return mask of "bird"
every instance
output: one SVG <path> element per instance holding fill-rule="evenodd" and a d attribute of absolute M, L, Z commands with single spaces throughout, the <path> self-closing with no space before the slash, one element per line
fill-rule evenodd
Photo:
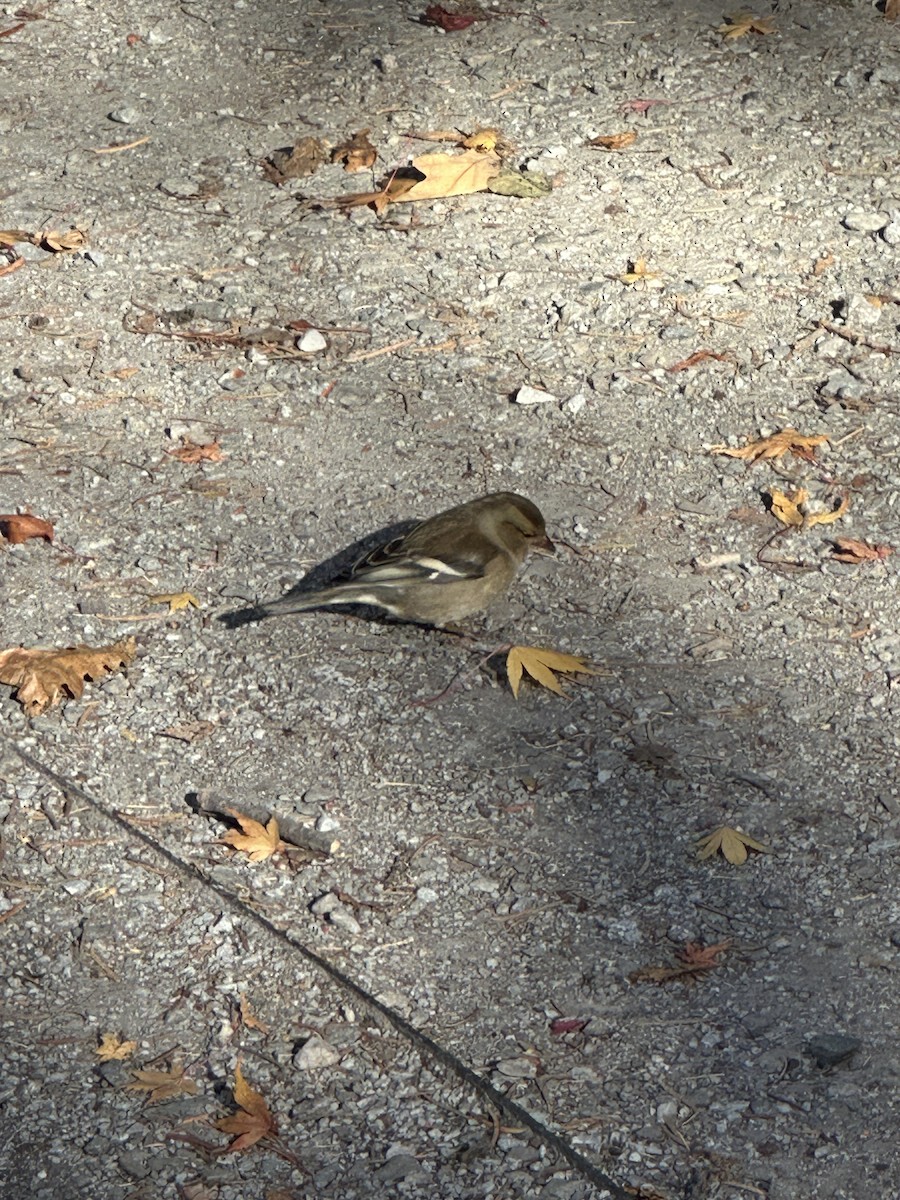
<path fill-rule="evenodd" d="M 291 614 L 337 605 L 371 605 L 404 621 L 443 628 L 450 627 L 483 610 L 506 593 L 529 552 L 553 556 L 555 548 L 547 534 L 543 515 L 533 502 L 516 493 L 503 491 L 485 495 L 440 512 L 371 552 L 353 567 L 348 579 L 318 590 L 304 591 L 298 586 L 279 598 L 222 618 L 232 626 L 272 616 Z"/>

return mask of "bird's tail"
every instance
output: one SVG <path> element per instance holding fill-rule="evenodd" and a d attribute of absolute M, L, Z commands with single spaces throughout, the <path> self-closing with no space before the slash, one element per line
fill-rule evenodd
<path fill-rule="evenodd" d="M 392 611 L 380 595 L 375 595 L 370 587 L 350 583 L 310 592 L 292 591 L 275 600 L 250 608 L 222 615 L 220 620 L 231 629 L 272 616 L 279 616 L 303 612 L 334 605 L 372 605 Z"/>

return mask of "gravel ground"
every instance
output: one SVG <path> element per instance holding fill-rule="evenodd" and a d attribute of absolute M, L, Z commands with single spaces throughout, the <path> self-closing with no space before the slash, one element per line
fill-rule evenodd
<path fill-rule="evenodd" d="M 864 1200 L 889 1195 L 899 1174 L 897 976 L 900 942 L 897 555 L 854 564 L 834 559 L 835 537 L 898 546 L 900 359 L 900 28 L 869 2 L 776 3 L 773 32 L 725 38 L 720 3 L 529 4 L 446 34 L 408 4 L 60 3 L 1 10 L 4 228 L 87 232 L 88 245 L 66 253 L 19 241 L 1 278 L 0 509 L 52 520 L 56 540 L 3 545 L 3 646 L 100 646 L 135 636 L 135 663 L 34 719 L 2 688 L 0 1193 L 11 1200 L 266 1200 L 334 1196 Z M 559 554 L 534 561 L 469 643 L 435 631 L 331 611 L 230 628 L 217 617 L 280 592 L 372 532 L 502 487 L 539 502 Z M 553 178 L 553 193 L 528 199 L 486 194 L 346 212 L 321 201 L 363 190 L 432 145 L 414 133 L 496 127 L 516 147 L 511 162 Z M 239 811 L 255 805 L 340 842 L 333 854 L 294 851 L 254 864 L 221 843 L 229 825 L 188 802 L 208 788 Z M 556 647 L 598 664 L 559 697 L 525 684 L 518 700 L 479 659 L 501 640 Z M 354 176 L 327 162 L 313 176 L 273 184 L 260 162 L 307 136 L 334 146 L 364 127 L 380 155 L 374 170 Z M 277 1119 L 280 1137 L 231 1154 L 210 1123 L 233 1111 L 237 1063 Z M 814 454 L 750 464 L 720 453 L 785 428 L 827 438 Z M 808 490 L 810 512 L 850 505 L 834 523 L 784 531 L 763 501 L 768 488 Z M 696 856 L 696 839 L 720 825 L 739 826 L 768 847 L 741 866 Z M 727 942 L 713 969 L 660 986 L 634 973 L 677 963 L 679 948 Z M 197 1090 L 152 1102 L 127 1086 L 134 1072 L 183 1066 Z M 105 1033 L 137 1043 L 129 1059 L 102 1062 L 96 1048 Z M 185 463 L 166 452 L 216 442 L 223 457 Z M 148 596 L 185 591 L 200 603 L 171 613 Z M 638 138 L 618 151 L 586 143 L 630 131 Z"/>

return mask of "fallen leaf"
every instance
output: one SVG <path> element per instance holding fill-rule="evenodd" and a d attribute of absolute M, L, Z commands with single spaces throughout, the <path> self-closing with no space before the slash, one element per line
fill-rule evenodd
<path fill-rule="evenodd" d="M 805 520 L 805 528 L 811 528 L 817 525 L 825 525 L 834 523 L 846 513 L 850 505 L 850 495 L 845 493 L 838 504 L 831 510 L 808 513 Z"/>
<path fill-rule="evenodd" d="M 32 538 L 42 538 L 49 542 L 53 542 L 54 528 L 51 523 L 28 513 L 21 514 L 8 514 L 0 515 L 0 534 L 11 544 L 21 544 Z"/>
<path fill-rule="evenodd" d="M 160 736 L 168 737 L 191 744 L 196 740 L 209 735 L 215 727 L 214 723 L 204 720 L 195 720 L 168 727 L 160 732 Z"/>
<path fill-rule="evenodd" d="M 882 561 L 894 553 L 894 547 L 884 544 L 873 544 L 863 540 L 848 538 L 836 538 L 833 544 L 833 551 L 832 556 L 834 560 L 857 565 L 867 561 Z"/>
<path fill-rule="evenodd" d="M 101 1036 L 101 1041 L 94 1053 L 104 1062 L 122 1060 L 130 1056 L 137 1047 L 137 1043 L 133 1041 L 121 1041 L 117 1035 L 112 1033 L 106 1033 Z"/>
<path fill-rule="evenodd" d="M 296 142 L 294 146 L 275 150 L 262 164 L 263 171 L 267 179 L 276 184 L 280 184 L 290 179 L 306 177 L 312 175 L 325 162 L 327 155 L 326 148 L 320 140 L 313 137 L 306 137 Z"/>
<path fill-rule="evenodd" d="M 278 822 L 273 816 L 264 827 L 260 822 L 245 816 L 234 809 L 228 809 L 229 814 L 234 818 L 243 832 L 232 830 L 225 834 L 222 841 L 236 850 L 247 854 L 251 862 L 261 862 L 286 845 L 280 838 Z"/>
<path fill-rule="evenodd" d="M 198 1093 L 198 1086 L 194 1081 L 186 1077 L 184 1068 L 175 1063 L 170 1070 L 141 1069 L 132 1071 L 132 1082 L 124 1086 L 126 1091 L 147 1092 L 147 1102 L 153 1104 L 182 1095 L 193 1095 Z"/>
<path fill-rule="evenodd" d="M 717 960 L 719 955 L 728 949 L 732 943 L 730 938 L 722 942 L 708 946 L 690 942 L 677 952 L 679 963 L 669 966 L 647 967 L 641 968 L 631 973 L 628 978 L 631 983 L 648 982 L 660 984 L 673 981 L 678 981 L 690 985 L 707 972 L 721 965 Z"/>
<path fill-rule="evenodd" d="M 573 1032 L 579 1032 L 583 1030 L 589 1022 L 590 1018 L 556 1018 L 550 1022 L 549 1027 L 551 1034 L 558 1036 Z"/>
<path fill-rule="evenodd" d="M 242 1073 L 240 1060 L 235 1069 L 235 1085 L 233 1091 L 234 1100 L 240 1110 L 231 1115 L 216 1122 L 214 1127 L 221 1131 L 236 1136 L 227 1148 L 228 1153 L 246 1150 L 264 1138 L 271 1137 L 277 1133 L 277 1125 L 262 1096 L 248 1085 Z"/>
<path fill-rule="evenodd" d="M 32 242 L 32 237 L 27 231 L 21 230 L 2 230 L 0 233 L 0 245 L 5 246 L 11 246 L 19 242 Z"/>
<path fill-rule="evenodd" d="M 485 190 L 491 193 L 519 198 L 532 198 L 549 195 L 553 189 L 553 179 L 544 173 L 535 171 L 524 172 L 511 168 L 504 168 L 487 183 Z"/>
<path fill-rule="evenodd" d="M 803 436 L 794 428 L 787 428 L 737 449 L 721 445 L 710 446 L 710 453 L 719 454 L 746 460 L 751 464 L 767 460 L 778 460 L 788 453 L 807 462 L 813 463 L 817 462 L 814 451 L 817 447 L 829 443 L 828 435 Z"/>
<path fill-rule="evenodd" d="M 728 354 L 718 353 L 709 350 L 703 349 L 693 353 L 686 358 L 666 368 L 667 372 L 674 373 L 689 369 L 704 361 L 713 360 L 720 362 L 732 361 Z"/>
<path fill-rule="evenodd" d="M 886 19 L 893 21 L 900 20 L 900 0 L 886 0 L 884 10 L 884 15 Z"/>
<path fill-rule="evenodd" d="M 776 33 L 774 19 L 770 17 L 757 17 L 746 11 L 742 11 L 729 16 L 726 23 L 718 27 L 717 32 L 721 33 L 726 40 L 738 39 L 752 32 L 761 36 Z"/>
<path fill-rule="evenodd" d="M 334 148 L 331 153 L 331 163 L 343 163 L 345 171 L 353 173 L 364 170 L 373 166 L 377 158 L 377 151 L 368 138 L 369 128 L 357 132 L 344 142 Z"/>
<path fill-rule="evenodd" d="M 425 23 L 437 26 L 446 32 L 457 32 L 466 29 L 478 20 L 485 20 L 485 14 L 475 6 L 472 6 L 465 11 L 454 12 L 439 5 L 429 5 L 424 12 L 424 19 Z"/>
<path fill-rule="evenodd" d="M 165 451 L 168 455 L 184 463 L 195 464 L 203 461 L 218 462 L 223 461 L 224 456 L 218 441 L 198 445 L 186 438 L 181 438 L 182 444 L 180 448 Z"/>
<path fill-rule="evenodd" d="M 148 595 L 147 599 L 151 603 L 159 603 L 168 604 L 170 613 L 176 612 L 189 607 L 200 608 L 200 602 L 192 592 L 170 593 Z"/>
<path fill-rule="evenodd" d="M 482 152 L 476 149 L 468 149 L 457 155 L 438 152 L 421 155 L 412 160 L 412 167 L 424 177 L 395 198 L 404 202 L 448 197 L 475 193 L 484 190 L 489 180 L 499 173 L 502 163 L 495 151 Z"/>
<path fill-rule="evenodd" d="M 507 654 L 506 667 L 508 680 L 514 697 L 518 697 L 523 671 L 544 687 L 558 695 L 565 695 L 555 674 L 572 675 L 581 673 L 599 676 L 602 672 L 587 666 L 584 658 L 549 649 L 524 646 L 512 646 Z"/>
<path fill-rule="evenodd" d="M 660 273 L 648 271 L 645 257 L 642 256 L 635 260 L 629 262 L 627 272 L 622 274 L 618 277 L 622 282 L 627 284 L 632 285 L 652 279 L 660 278 Z"/>
<path fill-rule="evenodd" d="M 742 831 L 728 826 L 722 826 L 699 840 L 697 854 L 699 859 L 703 860 L 721 852 L 728 862 L 734 865 L 741 865 L 747 860 L 750 849 L 763 853 L 771 853 L 770 849 Z"/>
<path fill-rule="evenodd" d="M 635 112 L 640 113 L 645 116 L 649 112 L 652 107 L 660 105 L 670 105 L 672 101 L 664 99 L 645 99 L 641 98 L 624 101 L 619 106 L 620 113 Z"/>
<path fill-rule="evenodd" d="M 30 717 L 38 716 L 59 702 L 65 692 L 77 700 L 83 693 L 85 680 L 98 681 L 107 674 L 118 671 L 133 661 L 136 653 L 135 638 L 127 638 L 109 646 L 97 648 L 83 645 L 61 649 L 39 649 L 13 648 L 0 652 L 0 682 L 17 688 L 16 696 Z"/>
<path fill-rule="evenodd" d="M 799 510 L 799 506 L 807 500 L 809 496 L 807 489 L 800 488 L 789 495 L 772 486 L 767 492 L 770 511 L 784 526 L 799 528 L 803 526 L 805 518 Z"/>
<path fill-rule="evenodd" d="M 89 243 L 85 232 L 74 227 L 64 232 L 54 230 L 35 235 L 36 244 L 43 248 L 59 253 L 71 253 L 84 248 Z"/>
<path fill-rule="evenodd" d="M 463 148 L 475 150 L 482 154 L 494 152 L 503 157 L 512 153 L 516 147 L 504 136 L 500 130 L 493 128 L 478 129 L 473 133 L 463 138 L 460 144 Z"/>
<path fill-rule="evenodd" d="M 638 134 L 634 131 L 627 131 L 610 135 L 600 135 L 588 141 L 587 146 L 592 147 L 618 151 L 632 145 L 637 140 Z"/>
<path fill-rule="evenodd" d="M 263 1024 L 254 1014 L 248 998 L 243 993 L 239 998 L 239 1008 L 242 1022 L 247 1028 L 254 1029 L 264 1034 L 269 1032 L 268 1027 Z"/>

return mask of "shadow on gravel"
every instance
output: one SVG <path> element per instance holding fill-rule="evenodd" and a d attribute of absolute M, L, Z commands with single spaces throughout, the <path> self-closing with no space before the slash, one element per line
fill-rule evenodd
<path fill-rule="evenodd" d="M 405 535 L 420 522 L 411 519 L 396 523 L 369 534 L 344 548 L 312 569 L 299 583 L 278 599 L 299 597 L 334 583 L 349 576 L 353 567 L 377 548 Z M 262 608 L 253 606 L 220 615 L 217 619 L 228 628 L 234 629 L 273 616 L 286 614 L 268 613 Z M 330 610 L 354 613 L 365 613 L 368 619 L 396 622 L 381 610 L 368 606 L 352 605 L 329 606 Z"/>

